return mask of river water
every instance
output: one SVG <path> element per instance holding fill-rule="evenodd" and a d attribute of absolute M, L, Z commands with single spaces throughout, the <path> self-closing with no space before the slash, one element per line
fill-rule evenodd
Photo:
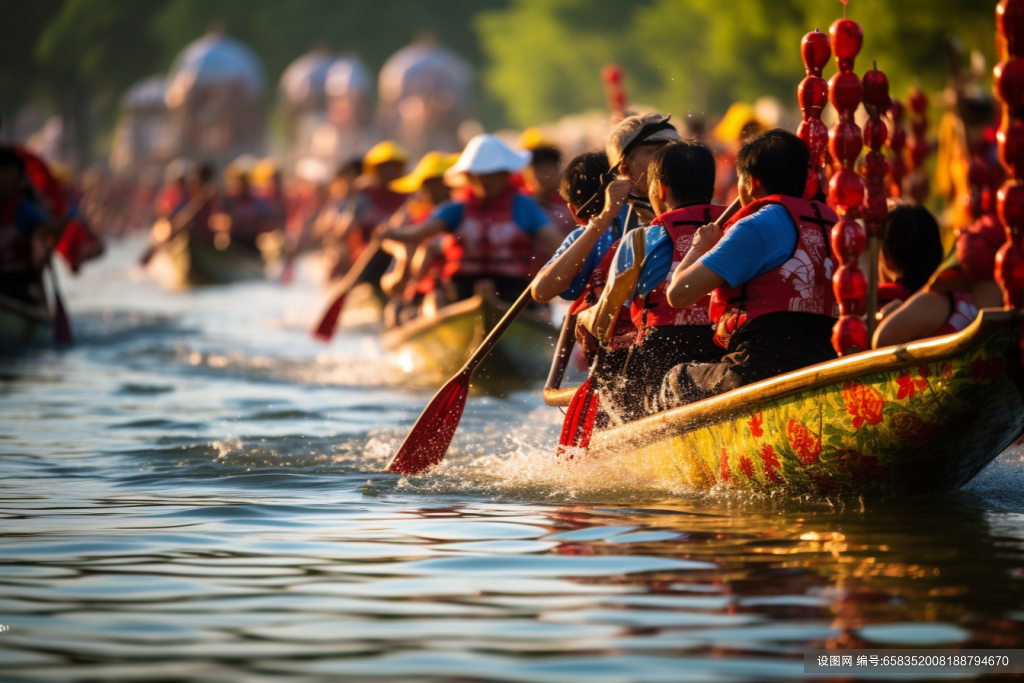
<path fill-rule="evenodd" d="M 0 361 L 0 679 L 117 681 L 142 679 L 219 681 L 324 680 L 619 682 L 783 680 L 800 676 L 803 649 L 822 647 L 1024 647 L 1024 465 L 1021 452 L 1008 451 L 958 494 L 899 500 L 815 499 L 664 490 L 552 462 L 562 413 L 543 406 L 538 389 L 502 399 L 472 398 L 445 467 L 427 477 L 401 478 L 382 469 L 430 396 L 397 386 L 369 329 L 344 330 L 328 348 L 310 339 L 307 331 L 323 302 L 308 273 L 287 289 L 270 281 L 185 293 L 164 292 L 133 265 L 142 243 L 121 243 L 79 278 L 63 277 L 78 344 L 67 352 L 45 351 Z"/>

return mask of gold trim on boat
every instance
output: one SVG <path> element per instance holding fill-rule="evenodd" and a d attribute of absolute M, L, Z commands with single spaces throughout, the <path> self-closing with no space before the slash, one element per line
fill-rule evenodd
<path fill-rule="evenodd" d="M 941 361 L 960 355 L 981 344 L 992 335 L 1022 320 L 1024 312 L 1015 310 L 984 309 L 970 326 L 956 334 L 860 353 L 819 364 L 743 387 L 708 399 L 653 415 L 594 435 L 594 448 L 600 450 L 602 446 L 614 443 L 616 449 L 640 446 L 679 432 L 681 424 L 688 431 L 732 418 L 755 409 L 760 405 L 806 391 L 841 383 L 868 374 L 898 370 Z M 544 400 L 549 406 L 567 406 L 576 387 L 557 389 L 544 389 Z"/>

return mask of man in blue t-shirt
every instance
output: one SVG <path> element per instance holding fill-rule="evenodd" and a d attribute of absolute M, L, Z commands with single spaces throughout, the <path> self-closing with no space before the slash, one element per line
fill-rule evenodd
<path fill-rule="evenodd" d="M 803 200 L 809 155 L 805 143 L 790 132 L 775 129 L 746 140 L 736 159 L 739 195 L 743 207 L 764 199 L 746 211 L 755 211 L 737 221 L 723 233 L 721 227 L 711 224 L 700 227 L 685 258 L 676 270 L 667 291 L 670 305 L 683 308 L 714 292 L 723 310 L 712 309 L 712 320 L 718 324 L 718 341 L 726 345 L 727 352 L 720 363 L 676 365 L 664 379 L 660 399 L 661 409 L 688 403 L 837 357 L 830 341 L 834 322 L 830 298 L 832 267 L 827 235 L 836 215 L 822 202 Z"/>

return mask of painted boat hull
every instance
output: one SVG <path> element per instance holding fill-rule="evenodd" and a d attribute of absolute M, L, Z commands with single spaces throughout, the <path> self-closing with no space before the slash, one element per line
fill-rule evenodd
<path fill-rule="evenodd" d="M 958 334 L 859 354 L 785 375 L 596 434 L 588 457 L 612 460 L 625 476 L 641 478 L 671 487 L 703 489 L 714 487 L 878 495 L 913 495 L 953 490 L 965 485 L 1024 432 L 1024 377 L 1020 355 L 1021 311 L 984 310 L 974 324 Z M 560 404 L 566 392 L 546 394 L 549 403 Z"/>
<path fill-rule="evenodd" d="M 53 340 L 52 319 L 46 311 L 18 301 L 9 301 L 4 298 L 0 303 L 0 353 L 16 353 L 28 348 L 50 345 Z"/>
<path fill-rule="evenodd" d="M 219 285 L 264 278 L 264 264 L 259 255 L 248 250 L 230 247 L 220 251 L 210 244 L 191 239 L 187 233 L 183 233 L 159 251 L 154 260 L 154 271 L 163 285 L 171 289 L 184 289 L 196 286 Z"/>
<path fill-rule="evenodd" d="M 464 363 L 508 309 L 508 304 L 481 292 L 472 297 L 443 308 L 432 319 L 418 319 L 382 334 L 381 344 L 408 385 L 419 388 L 435 388 L 441 386 L 460 370 Z M 472 389 L 494 395 L 502 395 L 532 386 L 547 375 L 548 358 L 553 354 L 557 331 L 551 323 L 538 314 L 528 311 L 519 316 L 473 376 Z"/>

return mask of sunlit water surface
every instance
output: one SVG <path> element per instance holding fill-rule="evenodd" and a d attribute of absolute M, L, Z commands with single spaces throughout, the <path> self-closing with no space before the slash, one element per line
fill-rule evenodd
<path fill-rule="evenodd" d="M 382 470 L 430 395 L 404 391 L 385 362 L 371 330 L 346 330 L 327 348 L 306 333 L 323 300 L 308 273 L 288 289 L 271 282 L 184 293 L 164 292 L 133 265 L 142 244 L 121 244 L 78 279 L 64 278 L 78 344 L 68 352 L 47 351 L 0 361 L 0 680 L 331 680 L 616 682 L 774 680 L 799 676 L 803 650 L 813 647 L 1021 647 L 1024 634 L 1024 470 L 1020 453 L 1009 451 L 959 494 L 903 500 L 801 499 L 655 489 L 597 469 L 560 467 L 551 460 L 562 414 L 541 404 L 538 390 L 504 399 L 472 398 L 446 466 L 430 476 L 405 479 Z"/>

